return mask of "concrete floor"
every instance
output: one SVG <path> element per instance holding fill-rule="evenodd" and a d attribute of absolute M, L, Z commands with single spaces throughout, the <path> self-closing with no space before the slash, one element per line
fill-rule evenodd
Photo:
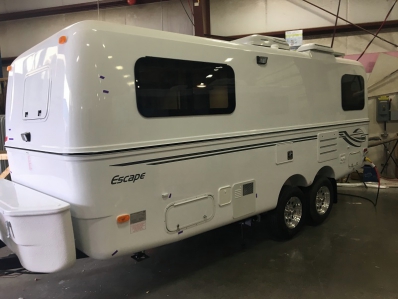
<path fill-rule="evenodd" d="M 398 298 L 398 189 L 387 189 L 380 192 L 379 203 L 376 210 L 368 201 L 351 197 L 339 196 L 339 203 L 335 205 L 331 214 L 325 223 L 317 227 L 306 226 L 298 236 L 287 242 L 273 241 L 268 234 L 264 223 L 245 228 L 246 246 L 242 250 L 239 224 L 230 225 L 177 243 L 146 251 L 151 258 L 138 264 L 128 256 L 106 261 L 93 260 L 89 258 L 78 260 L 73 268 L 54 274 L 24 274 L 17 276 L 0 272 L 0 299 L 63 298 L 201 298 L 349 298 Z M 375 190 L 366 190 L 359 188 L 340 188 L 339 192 L 351 193 L 374 198 Z M 8 249 L 4 248 L 0 250 L 0 256 L 6 255 Z"/>

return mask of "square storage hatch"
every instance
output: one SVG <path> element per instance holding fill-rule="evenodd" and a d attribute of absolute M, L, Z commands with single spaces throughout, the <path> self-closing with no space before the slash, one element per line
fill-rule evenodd
<path fill-rule="evenodd" d="M 176 202 L 168 206 L 166 210 L 166 229 L 170 232 L 178 232 L 186 229 L 191 227 L 199 225 L 211 220 L 214 216 L 215 210 L 215 205 L 213 196 L 209 195 L 200 196 Z"/>
<path fill-rule="evenodd" d="M 24 86 L 24 98 L 22 116 L 23 120 L 29 120 L 46 119 L 48 111 L 48 106 L 50 94 L 50 72 L 49 68 L 45 68 L 28 75 L 25 79 Z"/>

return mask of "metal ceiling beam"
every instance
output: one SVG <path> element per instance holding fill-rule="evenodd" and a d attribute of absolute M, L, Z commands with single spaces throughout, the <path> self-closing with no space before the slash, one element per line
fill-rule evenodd
<path fill-rule="evenodd" d="M 77 4 L 52 7 L 32 10 L 0 14 L 0 21 L 7 21 L 21 19 L 36 17 L 41 17 L 45 16 L 61 14 L 93 10 L 97 10 L 97 1 L 93 1 L 85 3 Z M 100 9 L 114 7 L 118 7 L 129 6 L 126 0 L 103 0 L 99 2 Z M 170 0 L 137 0 L 135 5 L 145 4 L 157 2 L 164 2 Z"/>

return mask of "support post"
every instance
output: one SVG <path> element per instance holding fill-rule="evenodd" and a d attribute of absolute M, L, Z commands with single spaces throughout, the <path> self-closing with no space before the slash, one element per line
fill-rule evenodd
<path fill-rule="evenodd" d="M 195 0 L 193 1 L 194 5 L 194 14 L 195 32 L 195 36 L 198 36 L 203 37 L 207 35 L 210 35 L 210 2 L 209 0 Z"/>

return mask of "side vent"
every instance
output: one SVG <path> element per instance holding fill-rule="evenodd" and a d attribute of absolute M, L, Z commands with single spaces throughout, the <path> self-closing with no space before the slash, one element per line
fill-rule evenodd
<path fill-rule="evenodd" d="M 250 181 L 242 182 L 234 184 L 232 188 L 232 191 L 234 195 L 232 203 L 233 203 L 233 218 L 239 218 L 251 214 L 255 213 L 256 209 L 256 201 L 255 180 Z"/>
<path fill-rule="evenodd" d="M 318 162 L 323 162 L 336 159 L 338 158 L 337 143 L 338 137 L 339 135 L 337 131 L 329 131 L 331 132 L 327 132 L 319 133 L 317 137 L 318 157 Z"/>
<path fill-rule="evenodd" d="M 244 196 L 248 195 L 253 194 L 254 188 L 254 184 L 252 181 L 251 183 L 245 184 L 243 186 L 243 196 Z"/>
<path fill-rule="evenodd" d="M 242 190 L 243 189 L 239 188 L 235 190 L 234 191 L 234 198 L 237 199 L 242 197 Z"/>

